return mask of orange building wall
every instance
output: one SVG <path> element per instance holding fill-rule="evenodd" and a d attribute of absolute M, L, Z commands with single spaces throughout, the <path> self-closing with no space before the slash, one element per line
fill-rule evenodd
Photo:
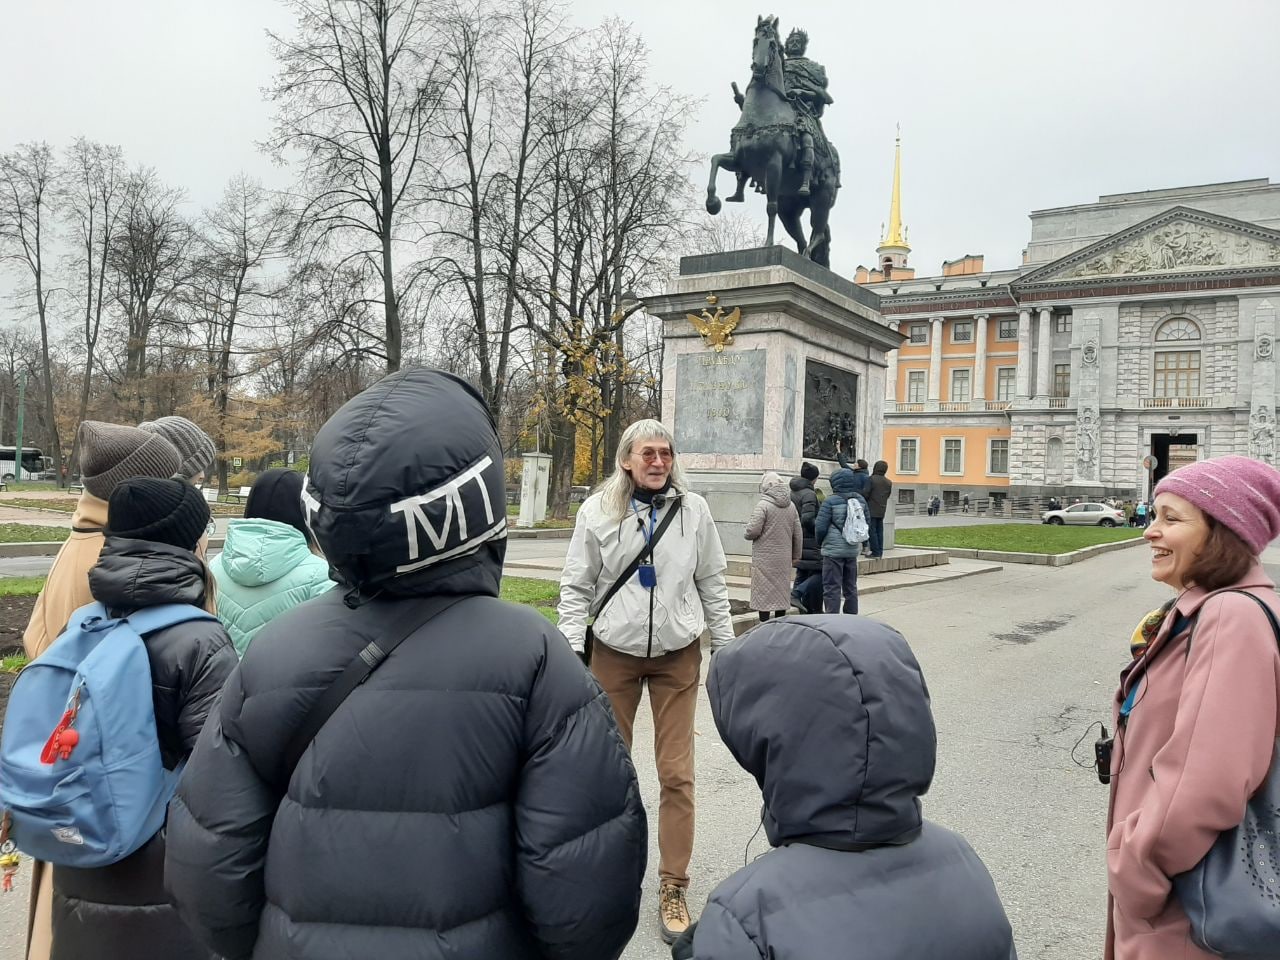
<path fill-rule="evenodd" d="M 987 472 L 988 438 L 1008 439 L 1010 435 L 1009 427 L 916 426 L 885 423 L 883 458 L 889 465 L 888 477 L 896 483 L 912 486 L 920 485 L 1008 487 L 1010 482 L 1008 476 L 989 476 Z M 956 437 L 964 438 L 964 476 L 942 474 L 942 439 Z M 915 437 L 919 439 L 919 472 L 912 474 L 898 474 L 898 441 L 899 437 Z"/>

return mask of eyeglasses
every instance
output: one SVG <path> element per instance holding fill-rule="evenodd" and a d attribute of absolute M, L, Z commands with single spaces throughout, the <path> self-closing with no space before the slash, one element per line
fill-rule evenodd
<path fill-rule="evenodd" d="M 663 449 L 655 450 L 650 448 L 646 448 L 639 451 L 638 454 L 644 462 L 651 463 L 660 460 L 663 462 L 672 462 L 674 458 L 674 454 L 672 450 L 668 449 Z"/>

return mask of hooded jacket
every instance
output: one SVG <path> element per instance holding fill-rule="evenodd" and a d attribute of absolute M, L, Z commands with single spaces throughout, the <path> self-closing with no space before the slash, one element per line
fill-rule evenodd
<path fill-rule="evenodd" d="M 871 517 L 881 519 L 886 516 L 889 500 L 893 486 L 892 482 L 887 477 L 888 466 L 886 461 L 877 461 L 873 468 L 865 495 L 869 508 Z"/>
<path fill-rule="evenodd" d="M 642 586 L 634 574 L 599 613 L 592 628 L 595 639 L 624 654 L 639 657 L 659 656 L 687 648 L 708 628 L 714 648 L 734 641 L 726 578 L 727 562 L 707 501 L 695 493 L 679 491 L 660 508 L 646 507 L 635 517 L 618 518 L 605 512 L 601 493 L 588 497 L 578 512 L 560 583 L 559 626 L 575 652 L 584 650 L 586 625 L 593 610 L 620 574 L 643 547 L 648 524 L 659 525 L 668 510 L 680 510 L 653 551 L 657 582 L 653 591 Z"/>
<path fill-rule="evenodd" d="M 205 960 L 210 954 L 196 941 L 170 905 L 164 889 L 165 840 L 162 832 L 125 860 L 102 868 L 78 869 L 59 866 L 53 870 L 53 960 Z M 151 668 L 156 725 L 164 765 L 172 770 L 188 757 L 237 660 L 228 636 L 219 622 L 205 620 L 178 624 L 143 637 Z M 164 544 L 109 537 L 89 578 L 92 593 L 115 617 L 163 604 L 180 603 L 204 606 L 206 593 L 204 564 L 190 551 Z"/>
<path fill-rule="evenodd" d="M 603 694 L 553 626 L 534 610 L 497 600 L 506 540 L 503 463 L 495 427 L 476 391 L 452 375 L 420 368 L 388 376 L 344 405 L 317 434 L 305 494 L 311 530 L 342 579 L 339 587 L 274 619 L 251 645 L 202 735 L 170 810 L 167 876 L 174 899 L 193 931 L 226 960 L 320 960 L 502 957 L 506 960 L 610 960 L 619 956 L 636 926 L 648 836 L 635 773 Z M 370 642 L 405 640 L 333 713 L 291 771 L 286 747 L 324 691 Z M 442 595 L 464 598 L 424 623 L 424 600 Z"/>
<path fill-rule="evenodd" d="M 236 519 L 229 522 L 223 551 L 209 565 L 218 587 L 218 614 L 225 623 L 238 655 L 242 656 L 258 632 L 274 618 L 303 602 L 328 592 L 335 584 L 330 580 L 328 562 L 312 553 L 302 532 L 287 524 L 265 519 Z"/>
<path fill-rule="evenodd" d="M 822 567 L 822 560 L 817 541 L 814 534 L 814 528 L 819 506 L 819 502 L 812 481 L 802 477 L 793 477 L 789 482 L 791 500 L 797 511 L 802 531 L 802 557 L 795 565 L 799 571 L 820 571 Z"/>
<path fill-rule="evenodd" d="M 88 573 L 98 560 L 104 543 L 104 530 L 107 518 L 107 502 L 85 491 L 80 497 L 72 517 L 72 532 L 59 550 L 36 602 L 23 638 L 24 650 L 28 659 L 34 659 L 43 653 L 63 631 L 72 613 L 94 600 L 89 588 Z"/>
<path fill-rule="evenodd" d="M 747 523 L 744 535 L 752 544 L 752 565 L 750 603 L 752 609 L 763 611 L 785 611 L 791 604 L 791 573 L 794 563 L 801 558 L 802 536 L 798 515 L 791 501 L 787 484 L 774 474 L 773 482 L 766 486 Z"/>
<path fill-rule="evenodd" d="M 850 544 L 845 540 L 842 532 L 847 510 L 847 503 L 851 498 L 860 505 L 865 519 L 870 517 L 869 509 L 866 501 L 858 491 L 858 482 L 853 470 L 842 468 L 835 471 L 829 479 L 834 493 L 822 502 L 815 524 L 815 537 L 823 557 L 842 558 L 857 558 L 861 551 L 861 544 Z"/>
<path fill-rule="evenodd" d="M 926 684 L 914 655 L 899 633 L 877 621 L 848 614 L 774 620 L 753 630 L 713 659 L 706 686 L 718 732 L 735 759 L 759 784 L 763 797 L 763 826 L 773 850 L 730 876 L 713 891 L 695 931 L 694 953 L 698 960 L 744 960 L 748 958 L 830 958 L 850 956 L 851 943 L 863 960 L 945 957 L 949 960 L 1003 960 L 1016 957 L 1010 926 L 986 866 L 962 837 L 923 819 L 919 798 L 928 790 L 935 767 L 936 737 Z"/>
<path fill-rule="evenodd" d="M 1280 726 L 1280 653 L 1271 625 L 1254 600 L 1230 593 L 1211 593 L 1195 586 L 1183 591 L 1145 652 L 1145 670 L 1127 670 L 1115 698 L 1115 714 L 1132 687 L 1139 686 L 1126 726 L 1117 729 L 1113 754 L 1107 849 L 1110 909 L 1105 957 L 1109 960 L 1161 960 L 1174 957 L 1196 960 L 1213 957 L 1190 942 L 1190 924 L 1172 888 L 1172 877 L 1197 865 L 1221 833 L 1240 824 L 1248 800 L 1267 776 Z M 1280 616 L 1275 584 L 1257 564 L 1234 587 L 1256 595 Z M 1172 633 L 1180 616 L 1195 623 Z"/>

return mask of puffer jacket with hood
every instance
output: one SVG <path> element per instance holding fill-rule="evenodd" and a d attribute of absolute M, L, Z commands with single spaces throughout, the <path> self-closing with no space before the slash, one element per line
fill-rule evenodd
<path fill-rule="evenodd" d="M 789 483 L 791 500 L 798 513 L 802 532 L 802 557 L 795 565 L 796 569 L 803 571 L 817 571 L 822 569 L 822 558 L 814 531 L 819 503 L 812 481 L 799 476 L 791 479 Z"/>
<path fill-rule="evenodd" d="M 250 646 L 199 741 L 170 811 L 167 874 L 174 901 L 200 938 L 227 959 L 434 960 L 492 957 L 507 960 L 610 960 L 619 956 L 636 927 L 648 834 L 636 776 L 605 696 L 553 626 L 536 611 L 498 600 L 506 531 L 503 460 L 494 424 L 475 389 L 450 374 L 419 368 L 388 376 L 344 405 L 316 435 L 305 492 L 311 530 L 341 580 L 337 588 L 273 620 Z M 413 631 L 335 711 L 291 771 L 286 748 L 322 693 L 370 642 L 398 639 Z M 444 595 L 463 598 L 423 624 L 424 602 Z"/>
<path fill-rule="evenodd" d="M 1005 960 L 1016 957 L 1010 926 L 992 880 L 982 861 L 962 837 L 922 818 L 920 798 L 928 790 L 935 768 L 936 737 L 927 688 L 917 661 L 900 633 L 877 621 L 843 614 L 774 620 L 755 629 L 713 659 L 706 685 L 717 730 L 736 760 L 755 778 L 763 793 L 763 826 L 772 849 L 715 888 L 696 928 L 693 947 L 696 960 L 736 960 L 765 957 L 793 960 L 852 956 L 873 960 L 944 957 L 948 960 Z"/>
<path fill-rule="evenodd" d="M 870 517 L 869 508 L 866 501 L 858 491 L 858 483 L 852 470 L 842 468 L 835 471 L 830 478 L 833 493 L 822 502 L 815 524 L 815 538 L 823 557 L 842 558 L 857 558 L 861 551 L 861 545 L 847 543 L 842 532 L 847 510 L 847 503 L 851 498 L 860 504 L 865 520 Z"/>
<path fill-rule="evenodd" d="M 165 841 L 163 831 L 127 859 L 103 868 L 77 869 L 59 866 L 53 870 L 53 960 L 203 960 L 211 955 L 198 943 L 170 905 L 164 886 Z M 151 668 L 154 710 L 163 763 L 172 770 L 187 758 L 237 661 L 229 638 L 221 623 L 204 619 L 175 625 L 144 637 Z M 190 550 L 153 542 L 107 537 L 98 563 L 89 573 L 90 592 L 116 617 L 163 604 L 182 603 L 203 607 L 206 599 L 205 566 Z"/>
<path fill-rule="evenodd" d="M 278 616 L 301 603 L 328 592 L 335 584 L 330 580 L 328 562 L 312 553 L 303 533 L 288 524 L 266 519 L 234 519 L 228 524 L 224 549 L 211 563 L 210 568 L 218 587 L 218 614 L 226 625 L 238 654 L 242 656 L 261 628 Z"/>
<path fill-rule="evenodd" d="M 748 520 L 744 535 L 752 544 L 750 606 L 757 611 L 785 611 L 791 603 L 791 573 L 794 562 L 801 557 L 802 537 L 797 511 L 791 502 L 788 486 L 777 474 L 768 473 L 762 483 L 761 497 Z"/>

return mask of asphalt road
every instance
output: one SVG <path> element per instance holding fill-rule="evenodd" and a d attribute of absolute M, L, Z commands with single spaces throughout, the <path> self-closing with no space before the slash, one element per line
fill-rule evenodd
<path fill-rule="evenodd" d="M 1004 900 L 1023 960 L 1089 960 L 1100 956 L 1105 920 L 1104 826 L 1106 793 L 1093 774 L 1072 764 L 1070 750 L 1091 722 L 1105 717 L 1133 624 L 1168 595 L 1148 578 L 1146 550 L 1137 547 L 1064 568 L 1008 566 L 1001 573 L 873 595 L 863 605 L 863 613 L 884 620 L 903 632 L 919 656 L 930 686 L 939 735 L 939 762 L 933 788 L 925 799 L 926 816 L 965 835 L 988 865 Z M 747 845 L 759 822 L 759 793 L 753 781 L 739 768 L 719 740 L 703 694 L 697 720 L 697 832 L 690 903 L 698 911 L 716 883 L 768 848 L 762 837 Z M 651 850 L 640 928 L 624 956 L 628 960 L 663 960 L 670 955 L 656 933 L 656 847 Z M 643 709 L 636 725 L 635 757 L 652 822 L 656 822 L 657 783 L 653 767 L 652 725 Z M 18 894 L 0 899 L 0 960 L 19 960 L 25 895 L 21 882 Z"/>

